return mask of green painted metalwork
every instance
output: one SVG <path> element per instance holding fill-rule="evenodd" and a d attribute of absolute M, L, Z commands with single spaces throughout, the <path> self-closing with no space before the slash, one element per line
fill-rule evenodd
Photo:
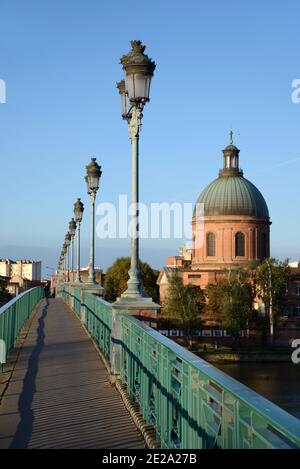
<path fill-rule="evenodd" d="M 100 349 L 107 359 L 110 360 L 111 346 L 112 315 L 112 308 L 111 304 L 91 293 L 85 292 L 82 306 L 85 311 L 85 326 L 98 345 Z"/>
<path fill-rule="evenodd" d="M 139 404 L 142 415 L 149 424 L 155 427 L 161 448 L 179 448 L 183 449 L 216 448 L 300 448 L 300 421 L 277 406 L 245 386 L 151 328 L 127 314 L 117 314 L 117 320 L 121 322 L 121 337 L 117 338 L 111 337 L 112 327 L 112 305 L 90 293 L 84 292 L 82 306 L 85 325 L 103 353 L 110 360 L 113 342 L 121 345 L 120 379 L 127 387 L 128 394 Z M 65 292 L 65 298 L 69 297 L 70 293 Z"/>
<path fill-rule="evenodd" d="M 73 292 L 74 310 L 77 315 L 80 316 L 81 310 L 81 292 L 80 288 L 74 287 Z"/>
<path fill-rule="evenodd" d="M 79 316 L 81 315 L 81 289 L 78 287 L 74 287 L 67 284 L 64 284 L 63 288 L 61 292 L 61 295 L 64 301 L 73 309 L 74 309 L 75 313 Z"/>
<path fill-rule="evenodd" d="M 35 287 L 19 295 L 0 308 L 0 340 L 4 340 L 7 353 L 11 350 L 15 343 L 17 337 L 25 322 L 29 317 L 38 303 L 44 296 L 44 291 L 42 287 Z"/>
<path fill-rule="evenodd" d="M 72 307 L 77 315 L 84 319 L 84 324 L 106 358 L 110 361 L 111 345 L 112 315 L 112 308 L 111 304 L 93 294 L 83 291 L 83 299 L 81 303 L 81 289 L 78 287 L 73 287 L 65 284 L 62 293 L 63 300 Z"/>
<path fill-rule="evenodd" d="M 144 419 L 155 427 L 162 448 L 291 448 L 300 447 L 300 421 L 258 394 L 152 329 L 131 316 L 123 315 L 121 319 L 122 327 L 121 381 L 127 385 L 127 390 L 131 397 L 139 403 Z"/>
<path fill-rule="evenodd" d="M 65 302 L 65 303 L 69 304 L 70 299 L 70 295 L 69 290 L 67 285 L 63 285 L 63 290 L 62 288 L 61 295 L 62 297 Z"/>

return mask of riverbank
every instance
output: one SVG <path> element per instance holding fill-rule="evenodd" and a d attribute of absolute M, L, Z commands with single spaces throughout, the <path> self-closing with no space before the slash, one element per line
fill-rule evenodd
<path fill-rule="evenodd" d="M 193 351 L 196 355 L 211 363 L 279 363 L 291 363 L 291 358 L 292 350 L 266 350 L 246 351 L 242 350 L 238 351 L 217 351 L 216 350 L 203 352 L 204 351 Z"/>

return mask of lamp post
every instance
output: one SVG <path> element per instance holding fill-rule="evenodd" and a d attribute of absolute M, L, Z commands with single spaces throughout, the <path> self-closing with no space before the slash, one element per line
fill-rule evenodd
<path fill-rule="evenodd" d="M 71 238 L 71 269 L 72 275 L 73 277 L 74 265 L 74 239 L 76 231 L 76 223 L 73 217 L 69 223 L 69 231 Z"/>
<path fill-rule="evenodd" d="M 91 213 L 90 236 L 90 253 L 89 272 L 88 283 L 92 285 L 96 285 L 97 283 L 95 277 L 95 267 L 94 269 L 95 257 L 94 253 L 95 245 L 95 204 L 96 194 L 99 188 L 100 179 L 102 174 L 101 167 L 96 163 L 96 158 L 92 158 L 90 163 L 86 167 L 86 174 L 85 179 L 87 186 L 87 192 L 90 196 L 91 208 Z"/>
<path fill-rule="evenodd" d="M 68 232 L 65 237 L 66 250 L 67 260 L 67 282 L 71 281 L 70 280 L 70 252 L 71 236 L 69 232 Z"/>
<path fill-rule="evenodd" d="M 274 342 L 274 324 L 273 305 L 272 285 L 272 271 L 271 266 L 269 260 L 267 261 L 268 271 L 268 279 L 269 299 L 269 311 L 270 331 L 270 345 L 272 346 Z"/>
<path fill-rule="evenodd" d="M 74 204 L 74 211 L 75 219 L 77 227 L 77 271 L 75 283 L 82 283 L 80 272 L 80 226 L 82 219 L 84 208 L 84 206 L 79 197 L 76 202 Z"/>
<path fill-rule="evenodd" d="M 63 244 L 63 250 L 62 248 L 63 256 L 63 273 L 64 271 L 63 277 L 65 283 L 67 280 L 66 272 L 67 266 L 67 247 L 65 241 Z"/>
<path fill-rule="evenodd" d="M 63 258 L 62 251 L 60 255 L 58 267 L 59 267 L 58 277 L 60 278 L 62 277 L 63 265 Z"/>
<path fill-rule="evenodd" d="M 59 290 L 60 284 L 62 280 L 62 267 L 63 259 L 61 255 L 60 256 L 57 267 L 57 273 L 56 271 L 57 277 L 57 291 Z"/>
<path fill-rule="evenodd" d="M 148 56 L 144 54 L 145 46 L 139 41 L 133 40 L 131 43 L 132 48 L 129 53 L 121 57 L 120 62 L 122 64 L 125 75 L 125 80 L 121 80 L 117 85 L 121 97 L 122 109 L 122 116 L 128 123 L 128 127 L 132 148 L 132 195 L 131 222 L 132 226 L 131 239 L 131 263 L 127 290 L 122 295 L 123 298 L 139 299 L 146 296 L 142 288 L 139 266 L 139 213 L 138 209 L 139 197 L 139 174 L 138 170 L 139 150 L 139 134 L 141 129 L 143 113 L 142 112 L 146 103 L 150 101 L 150 87 L 151 81 L 156 65 Z"/>

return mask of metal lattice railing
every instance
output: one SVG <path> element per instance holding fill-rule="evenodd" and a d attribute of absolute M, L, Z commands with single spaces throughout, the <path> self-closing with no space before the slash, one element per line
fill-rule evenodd
<path fill-rule="evenodd" d="M 81 292 L 80 288 L 76 287 L 75 287 L 73 291 L 74 299 L 73 297 L 74 305 L 74 309 L 75 313 L 79 316 L 81 311 Z"/>
<path fill-rule="evenodd" d="M 98 345 L 100 349 L 107 359 L 110 360 L 111 346 L 112 317 L 112 308 L 111 304 L 96 296 L 90 293 L 85 293 L 84 296 L 83 307 L 85 310 L 85 326 Z"/>
<path fill-rule="evenodd" d="M 110 363 L 114 344 L 120 345 L 120 380 L 126 385 L 128 394 L 138 403 L 144 419 L 155 428 L 161 448 L 179 448 L 183 449 L 216 448 L 300 448 L 300 421 L 263 397 L 146 325 L 130 315 L 118 313 L 114 320 L 120 321 L 121 338 L 112 337 L 113 325 L 113 309 L 112 305 L 90 293 L 85 292 L 81 306 L 86 327 Z M 67 302 L 71 292 L 64 294 Z"/>
<path fill-rule="evenodd" d="M 10 351 L 14 345 L 17 337 L 25 322 L 29 317 L 38 303 L 44 296 L 44 291 L 42 287 L 35 287 L 19 295 L 0 308 L 0 341 L 5 344 L 7 354 Z"/>
<path fill-rule="evenodd" d="M 127 390 L 133 399 L 139 403 L 144 419 L 156 429 L 162 448 L 291 448 L 300 447 L 300 421 L 277 406 L 211 365 L 132 317 L 123 314 L 122 324 L 121 381 L 127 385 Z"/>
<path fill-rule="evenodd" d="M 61 294 L 63 299 L 83 321 L 86 328 L 98 345 L 99 348 L 109 362 L 110 361 L 111 351 L 112 312 L 112 305 L 96 295 L 81 290 L 80 287 L 74 287 L 67 284 L 64 284 Z"/>

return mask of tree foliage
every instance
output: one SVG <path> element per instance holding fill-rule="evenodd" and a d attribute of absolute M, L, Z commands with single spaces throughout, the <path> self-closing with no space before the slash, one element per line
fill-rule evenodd
<path fill-rule="evenodd" d="M 184 285 L 177 269 L 170 277 L 166 298 L 165 307 L 165 315 L 173 319 L 174 322 L 180 330 L 182 330 L 187 339 L 188 348 L 190 348 L 192 344 L 192 333 L 193 329 L 201 327 L 201 321 L 199 315 L 203 309 L 204 301 L 204 295 L 202 290 L 198 287 L 192 284 Z"/>
<path fill-rule="evenodd" d="M 288 264 L 288 260 L 281 262 L 273 258 L 266 259 L 262 262 L 254 262 L 244 269 L 231 270 L 228 275 L 228 279 L 221 283 L 208 285 L 206 292 L 208 298 L 207 311 L 213 313 L 216 318 L 222 318 L 222 327 L 230 332 L 236 340 L 238 336 L 238 331 L 244 329 L 248 326 L 250 319 L 254 319 L 264 332 L 270 321 L 270 305 L 272 302 L 272 314 L 276 315 L 280 309 L 283 301 L 290 272 Z M 263 318 L 254 314 L 252 307 L 255 299 L 259 299 L 264 303 L 267 314 L 267 318 Z"/>
<path fill-rule="evenodd" d="M 251 265 L 251 271 L 252 283 L 257 297 L 263 301 L 267 315 L 266 318 L 260 318 L 261 327 L 263 334 L 262 338 L 265 340 L 265 330 L 269 327 L 269 341 L 271 346 L 273 344 L 274 336 L 274 331 L 276 323 L 276 318 L 281 309 L 286 291 L 288 281 L 290 274 L 290 268 L 288 264 L 288 260 L 281 262 L 273 258 L 269 258 L 260 263 L 255 263 Z"/>
<path fill-rule="evenodd" d="M 5 279 L 0 277 L 0 301 L 1 303 L 5 303 L 9 301 L 12 297 L 10 293 L 9 293 L 7 289 L 8 281 Z"/>
<path fill-rule="evenodd" d="M 105 278 L 105 292 L 104 296 L 107 301 L 114 302 L 127 288 L 127 282 L 129 278 L 128 271 L 130 267 L 130 257 L 122 257 L 117 259 L 107 271 Z M 142 281 L 143 287 L 148 296 L 152 298 L 156 303 L 159 298 L 158 286 L 156 283 L 159 272 L 153 269 L 146 263 L 140 262 L 141 279 Z"/>
<path fill-rule="evenodd" d="M 212 283 L 207 285 L 206 290 L 206 295 L 208 299 L 208 301 L 205 306 L 205 313 L 212 316 L 216 321 L 221 321 L 223 316 L 223 291 L 221 287 L 221 284 L 214 284 Z"/>
<path fill-rule="evenodd" d="M 286 290 L 286 286 L 290 275 L 290 268 L 288 264 L 288 259 L 282 262 L 273 258 L 269 258 L 260 263 L 253 264 L 250 266 L 252 275 L 253 283 L 257 297 L 261 299 L 265 305 L 266 311 L 269 311 L 271 299 L 272 301 L 273 311 L 276 315 L 280 310 Z"/>
<path fill-rule="evenodd" d="M 250 283 L 247 281 L 245 273 L 241 270 L 236 272 L 231 272 L 227 281 L 223 286 L 223 306 L 224 318 L 222 322 L 222 327 L 230 333 L 237 342 L 239 338 L 239 332 L 242 330 L 248 329 L 249 320 L 250 320 L 253 307 L 253 291 Z"/>
<path fill-rule="evenodd" d="M 219 284 L 212 284 L 208 286 L 207 291 L 208 305 L 207 303 L 206 309 L 222 318 L 222 327 L 232 335 L 235 341 L 238 341 L 240 331 L 248 328 L 249 321 L 251 317 L 253 300 L 253 290 L 248 278 L 248 273 L 241 269 L 237 270 L 231 271 L 228 274 L 228 278 Z"/>

